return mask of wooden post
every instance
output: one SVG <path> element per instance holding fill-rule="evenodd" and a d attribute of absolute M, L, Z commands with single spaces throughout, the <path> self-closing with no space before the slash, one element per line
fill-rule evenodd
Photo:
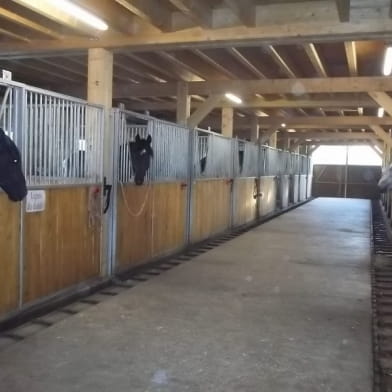
<path fill-rule="evenodd" d="M 251 142 L 257 143 L 256 142 L 258 141 L 259 137 L 259 130 L 260 130 L 258 118 L 255 114 L 251 118 L 251 125 L 250 138 Z"/>
<path fill-rule="evenodd" d="M 289 137 L 287 133 L 286 132 L 283 136 L 283 144 L 282 146 L 283 150 L 288 151 L 290 150 L 290 141 Z"/>
<path fill-rule="evenodd" d="M 191 97 L 188 92 L 188 84 L 185 82 L 178 82 L 177 87 L 177 108 L 176 106 L 177 112 L 176 111 L 177 119 L 177 123 L 181 125 L 186 126 L 191 112 Z"/>
<path fill-rule="evenodd" d="M 221 126 L 222 132 L 223 135 L 229 137 L 233 137 L 233 116 L 234 112 L 233 108 L 229 108 L 226 107 L 222 108 L 222 122 Z"/>
<path fill-rule="evenodd" d="M 109 184 L 113 184 L 113 161 L 112 157 L 114 140 L 110 119 L 110 111 L 112 107 L 113 87 L 113 54 L 105 49 L 95 48 L 88 51 L 88 90 L 87 95 L 89 103 L 99 104 L 105 106 L 104 131 L 104 136 L 103 141 L 104 149 L 103 154 L 104 174 Z M 109 213 L 104 216 L 102 229 L 101 260 L 101 275 L 106 275 L 111 273 L 112 269 L 110 242 L 108 242 L 108 234 L 110 231 L 110 208 Z"/>
<path fill-rule="evenodd" d="M 277 146 L 277 132 L 275 132 L 270 136 L 269 141 L 269 146 L 276 148 Z"/>

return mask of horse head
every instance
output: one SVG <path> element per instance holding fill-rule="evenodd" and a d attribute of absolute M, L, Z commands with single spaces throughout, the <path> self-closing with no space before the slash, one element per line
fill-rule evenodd
<path fill-rule="evenodd" d="M 23 200 L 27 194 L 27 190 L 25 178 L 22 170 L 20 153 L 13 141 L 5 134 L 4 130 L 0 128 L 0 186 L 6 193 L 11 201 L 15 201 L 15 202 Z"/>
<path fill-rule="evenodd" d="M 389 166 L 389 167 L 384 170 L 382 176 L 379 181 L 378 183 L 378 187 L 380 191 L 380 192 L 384 193 L 385 192 L 392 187 L 392 165 Z"/>
<path fill-rule="evenodd" d="M 129 143 L 133 171 L 135 175 L 135 185 L 143 185 L 145 177 L 150 166 L 150 162 L 153 156 L 153 150 L 151 146 L 152 138 L 150 134 L 146 139 L 143 139 L 137 134 L 134 142 Z"/>

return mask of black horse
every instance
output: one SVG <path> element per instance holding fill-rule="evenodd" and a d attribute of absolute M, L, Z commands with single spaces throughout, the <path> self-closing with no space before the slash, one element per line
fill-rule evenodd
<path fill-rule="evenodd" d="M 135 185 L 143 185 L 146 174 L 149 169 L 151 160 L 153 157 L 153 150 L 151 146 L 152 138 L 150 134 L 146 139 L 142 139 L 139 134 L 137 134 L 134 141 L 129 143 L 130 154 L 133 172 L 135 177 Z"/>
<path fill-rule="evenodd" d="M 149 170 L 151 158 L 153 157 L 153 150 L 151 146 L 152 138 L 150 134 L 146 139 L 142 139 L 138 133 L 133 141 L 120 146 L 118 168 L 120 176 L 120 180 L 124 182 L 128 182 L 134 174 L 135 185 L 142 185 L 148 170 Z M 78 151 L 73 154 L 63 162 L 66 177 L 85 177 L 86 173 L 86 151 Z M 131 165 L 129 166 L 124 163 L 129 158 Z"/>
<path fill-rule="evenodd" d="M 21 156 L 19 150 L 11 139 L 5 134 L 4 130 L 0 128 L 0 186 L 6 193 L 11 201 L 17 202 L 22 200 L 26 197 L 27 193 L 26 181 L 21 166 Z"/>

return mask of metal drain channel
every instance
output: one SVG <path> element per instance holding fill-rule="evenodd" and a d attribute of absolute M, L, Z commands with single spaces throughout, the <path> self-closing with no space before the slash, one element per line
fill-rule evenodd
<path fill-rule="evenodd" d="M 372 242 L 373 254 L 371 266 L 372 297 L 373 335 L 373 349 L 374 377 L 373 390 L 376 392 L 392 392 L 392 242 L 390 234 L 382 208 L 378 200 L 372 200 Z"/>

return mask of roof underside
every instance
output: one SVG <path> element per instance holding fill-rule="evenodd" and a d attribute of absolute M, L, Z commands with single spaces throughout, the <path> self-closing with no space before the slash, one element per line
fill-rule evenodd
<path fill-rule="evenodd" d="M 139 0 L 73 0 L 78 4 L 105 20 L 110 27 L 107 31 L 99 33 L 56 9 L 52 0 L 2 0 L 0 4 L 0 68 L 11 70 L 15 80 L 84 98 L 87 82 L 87 52 L 89 48 L 102 47 L 114 51 L 114 104 L 124 103 L 127 108 L 139 111 L 148 110 L 154 115 L 175 121 L 176 93 L 159 93 L 148 85 L 159 83 L 166 86 L 178 82 L 202 82 L 250 80 L 373 77 L 380 76 L 385 47 L 391 37 L 390 0 L 326 0 L 299 1 L 295 0 Z M 327 92 L 287 91 L 277 94 L 266 87 L 259 90 L 243 91 L 241 95 L 246 104 L 235 108 L 236 129 L 248 129 L 250 116 L 282 116 L 286 118 L 319 117 L 321 123 L 313 128 L 327 132 L 361 132 L 369 130 L 364 124 L 341 125 L 323 124 L 325 117 L 350 116 L 376 116 L 379 105 L 365 92 Z M 202 124 L 217 129 L 220 119 L 220 110 L 213 110 Z M 192 94 L 192 106 L 195 111 L 209 94 L 201 92 Z M 306 131 L 313 129 L 310 119 Z M 390 124 L 380 124 L 386 131 Z"/>

